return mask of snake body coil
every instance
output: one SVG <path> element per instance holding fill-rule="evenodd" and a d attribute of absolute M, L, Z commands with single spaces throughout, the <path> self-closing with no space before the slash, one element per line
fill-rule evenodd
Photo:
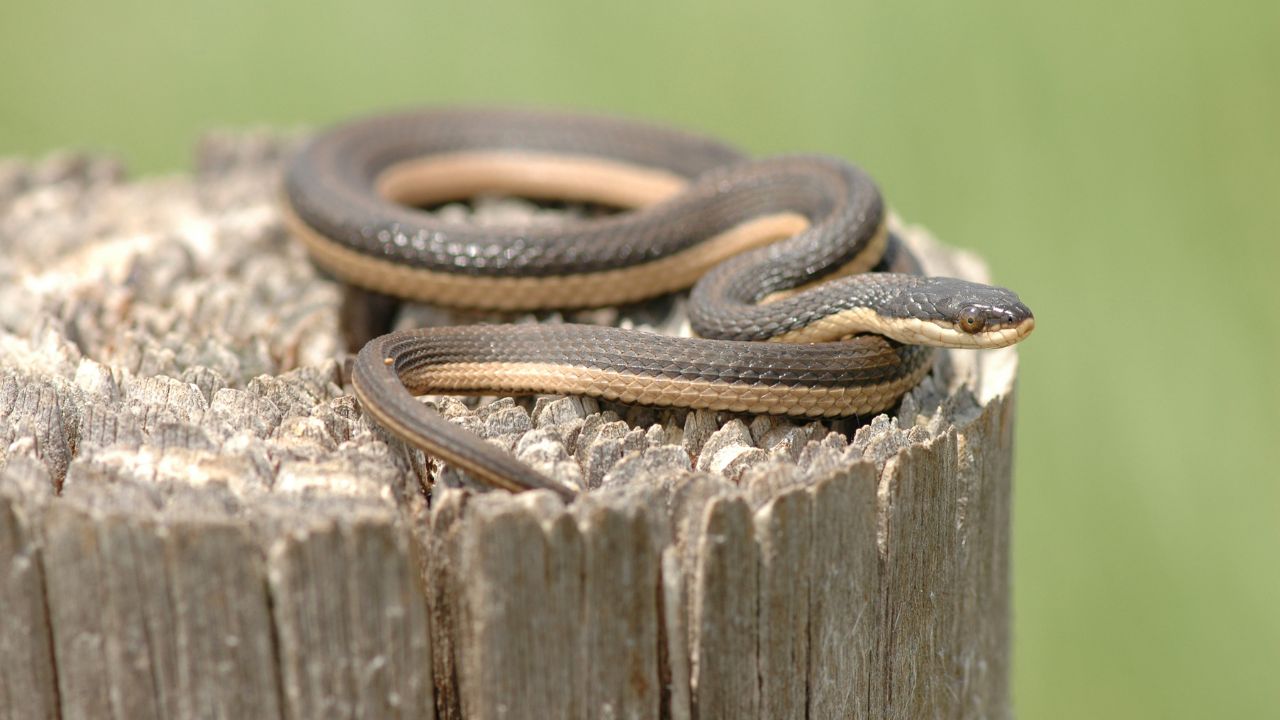
<path fill-rule="evenodd" d="M 515 490 L 540 487 L 571 495 L 564 487 L 440 417 L 412 398 L 413 393 L 582 394 L 633 403 L 805 416 L 863 415 L 888 409 L 928 371 L 933 346 L 998 347 L 1024 338 L 1035 323 L 1029 310 L 1008 290 L 946 278 L 922 278 L 911 255 L 887 232 L 882 196 L 865 172 L 840 160 L 816 156 L 790 156 L 751 161 L 716 140 L 610 118 L 519 111 L 429 110 L 360 120 L 320 134 L 299 153 L 285 175 L 286 217 L 317 262 L 347 282 L 388 294 L 445 305 L 500 310 L 602 306 L 647 298 L 693 285 L 689 316 L 699 338 L 667 338 L 649 333 L 576 325 L 472 326 L 401 331 L 372 340 L 357 356 L 352 383 L 365 411 L 400 438 L 497 486 Z M 447 222 L 416 207 L 497 192 L 541 199 L 595 202 L 624 209 L 618 214 L 557 224 L 494 228 Z"/>

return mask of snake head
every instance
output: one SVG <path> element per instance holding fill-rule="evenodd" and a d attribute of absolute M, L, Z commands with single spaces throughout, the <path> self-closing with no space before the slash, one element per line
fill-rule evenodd
<path fill-rule="evenodd" d="M 901 289 L 888 307 L 893 309 L 891 325 L 896 329 L 889 335 L 902 342 L 959 348 L 997 348 L 1013 344 L 1025 338 L 1034 328 L 1034 316 L 1030 309 L 1011 290 L 953 278 L 929 277 L 916 279 Z"/>

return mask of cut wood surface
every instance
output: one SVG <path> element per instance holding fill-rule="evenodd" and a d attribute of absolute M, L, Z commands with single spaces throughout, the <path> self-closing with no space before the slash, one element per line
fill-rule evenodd
<path fill-rule="evenodd" d="M 824 422 L 637 407 L 565 397 L 430 400 L 448 418 L 584 492 L 568 506 L 548 494 L 492 492 L 388 436 L 362 414 L 344 382 L 343 288 L 321 275 L 287 235 L 276 206 L 280 165 L 297 138 L 267 132 L 213 135 L 200 144 L 195 174 L 131 181 L 110 159 L 72 154 L 0 165 L 0 718 L 325 717 L 382 718 L 1009 718 L 1009 531 L 1016 352 L 943 352 L 932 374 L 888 415 Z M 682 298 L 619 308 L 515 319 L 617 324 L 687 335 Z M 985 280 L 981 263 L 894 219 L 894 227 L 935 273 Z M 472 222 L 537 221 L 547 210 L 502 198 L 438 210 Z M 397 327 L 475 321 L 476 315 L 410 305 L 399 310 Z"/>

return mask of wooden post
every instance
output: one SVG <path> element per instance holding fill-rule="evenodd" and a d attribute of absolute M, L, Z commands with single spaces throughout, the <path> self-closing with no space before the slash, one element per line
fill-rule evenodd
<path fill-rule="evenodd" d="M 1009 718 L 1009 531 L 1016 354 L 945 352 L 936 371 L 889 416 L 832 424 L 626 407 L 573 398 L 439 404 L 448 416 L 531 462 L 591 489 L 569 507 L 546 494 L 479 493 L 465 478 L 392 440 L 363 416 L 341 382 L 340 288 L 318 275 L 284 231 L 274 204 L 278 165 L 293 140 L 267 134 L 211 136 L 201 147 L 197 175 L 126 183 L 110 161 L 76 155 L 0 163 L 0 238 L 5 254 L 0 306 L 0 717 L 735 718 Z M 982 264 L 894 221 L 934 273 L 984 279 Z M 634 322 L 676 332 L 681 306 L 663 300 L 629 312 Z M 401 323 L 440 319 L 439 311 L 413 307 Z"/>

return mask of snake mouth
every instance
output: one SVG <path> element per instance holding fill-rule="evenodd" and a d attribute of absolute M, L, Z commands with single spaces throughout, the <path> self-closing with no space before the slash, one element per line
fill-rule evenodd
<path fill-rule="evenodd" d="M 1018 343 L 1032 332 L 1035 326 L 1034 317 L 1029 315 L 1016 323 L 986 329 L 977 333 L 966 332 L 957 325 L 937 322 L 916 318 L 898 318 L 891 322 L 883 322 L 874 330 L 906 344 L 917 344 L 956 349 L 998 349 Z"/>
<path fill-rule="evenodd" d="M 1021 322 L 1015 327 L 1017 334 L 1016 340 L 1019 341 L 1028 336 L 1034 329 L 1035 325 L 1034 316 L 1029 316 Z"/>
<path fill-rule="evenodd" d="M 1036 319 L 1028 314 L 1027 318 L 1021 319 L 1020 322 L 991 329 L 985 332 L 971 334 L 960 332 L 959 344 L 954 347 L 974 347 L 985 348 L 1008 347 L 1028 336 L 1036 327 Z M 973 343 L 966 343 L 964 337 L 972 338 Z"/>

